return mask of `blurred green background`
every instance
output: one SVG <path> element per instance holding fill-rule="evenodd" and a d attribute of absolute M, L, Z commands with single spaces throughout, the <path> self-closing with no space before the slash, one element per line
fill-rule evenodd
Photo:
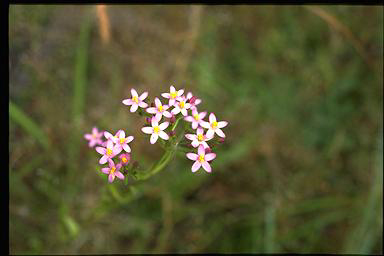
<path fill-rule="evenodd" d="M 195 6 L 191 5 L 99 6 L 11 5 L 9 11 L 9 118 L 9 196 L 9 248 L 11 254 L 68 253 L 146 253 L 175 252 L 179 253 L 228 252 L 370 253 L 382 254 L 383 127 L 383 6 Z M 119 128 L 134 136 L 132 158 L 144 166 L 153 163 L 163 155 L 160 145 L 149 145 L 149 137 L 139 130 L 145 123 L 120 102 L 130 96 L 130 87 L 140 92 L 147 91 L 152 99 L 169 90 L 170 85 L 190 91 L 203 100 L 198 109 L 214 112 L 219 120 L 228 120 L 229 124 L 224 130 L 227 136 L 225 143 L 216 148 L 217 157 L 212 163 L 213 173 L 191 172 L 192 162 L 181 153 L 165 170 L 132 188 L 119 181 L 109 185 L 100 173 L 99 156 L 82 136 L 95 127 L 115 133 Z"/>

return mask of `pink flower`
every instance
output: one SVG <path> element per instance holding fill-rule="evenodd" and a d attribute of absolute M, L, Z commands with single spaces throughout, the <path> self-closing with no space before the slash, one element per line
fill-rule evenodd
<path fill-rule="evenodd" d="M 217 121 L 215 116 L 212 112 L 209 116 L 209 123 L 204 121 L 200 124 L 202 127 L 208 129 L 207 134 L 208 137 L 213 137 L 214 133 L 223 138 L 226 136 L 220 128 L 227 126 L 228 122 L 224 121 L 220 121 L 220 122 Z"/>
<path fill-rule="evenodd" d="M 104 155 L 100 158 L 99 163 L 101 164 L 105 164 L 108 160 L 112 158 L 121 152 L 122 148 L 117 145 L 114 145 L 113 141 L 112 140 L 108 140 L 107 143 L 106 148 L 102 147 L 96 147 L 96 150 L 98 153 Z"/>
<path fill-rule="evenodd" d="M 194 96 L 193 95 L 191 92 L 188 92 L 186 98 L 191 105 L 192 110 L 194 107 L 195 109 L 195 106 L 201 103 L 201 99 L 199 99 Z"/>
<path fill-rule="evenodd" d="M 203 147 L 205 148 L 209 148 L 209 146 L 206 142 L 213 138 L 214 137 L 208 137 L 204 135 L 204 131 L 202 127 L 201 129 L 200 126 L 197 130 L 197 134 L 186 134 L 185 137 L 190 140 L 192 140 L 192 146 L 196 148 L 197 147 L 201 145 L 205 146 Z"/>
<path fill-rule="evenodd" d="M 158 120 L 154 117 L 151 122 L 152 127 L 144 127 L 141 129 L 144 133 L 149 134 L 151 134 L 150 141 L 151 144 L 154 144 L 157 140 L 159 136 L 161 138 L 168 141 L 169 137 L 166 132 L 162 131 L 164 130 L 169 126 L 169 122 L 163 122 L 163 123 L 159 125 L 158 122 Z"/>
<path fill-rule="evenodd" d="M 131 94 L 132 98 L 123 100 L 122 103 L 125 105 L 132 105 L 130 109 L 130 112 L 134 112 L 139 108 L 137 107 L 145 108 L 149 105 L 143 101 L 148 95 L 148 92 L 143 92 L 139 97 L 138 94 L 135 89 L 132 88 L 131 90 Z"/>
<path fill-rule="evenodd" d="M 202 166 L 207 172 L 211 172 L 211 167 L 209 163 L 207 162 L 213 160 L 216 156 L 216 154 L 214 153 L 210 153 L 206 154 L 204 149 L 203 145 L 200 145 L 198 149 L 198 154 L 192 153 L 187 153 L 186 155 L 188 159 L 195 161 L 193 165 L 192 166 L 192 172 L 196 172 Z"/>
<path fill-rule="evenodd" d="M 168 106 L 173 106 L 175 103 L 177 98 L 181 96 L 184 92 L 183 88 L 177 91 L 174 86 L 170 86 L 170 93 L 162 93 L 161 95 L 165 98 L 169 99 L 169 103 Z"/>
<path fill-rule="evenodd" d="M 171 111 L 174 116 L 180 112 L 181 112 L 183 116 L 187 116 L 188 112 L 187 111 L 191 106 L 191 104 L 186 102 L 185 96 L 181 96 L 183 97 L 179 97 L 177 102 L 174 105 L 174 109 Z"/>
<path fill-rule="evenodd" d="M 123 166 L 128 165 L 128 164 L 130 160 L 131 159 L 130 154 L 126 153 L 121 154 L 119 156 L 120 161 L 121 159 L 121 163 Z"/>
<path fill-rule="evenodd" d="M 119 137 L 117 138 L 113 137 L 113 142 L 116 143 L 116 146 L 120 147 L 126 151 L 127 153 L 131 152 L 131 149 L 128 144 L 129 143 L 135 138 L 132 136 L 125 137 L 125 133 L 122 129 L 119 133 Z"/>
<path fill-rule="evenodd" d="M 196 108 L 193 108 L 192 111 L 192 116 L 188 116 L 184 118 L 185 121 L 192 122 L 192 129 L 196 129 L 200 124 L 200 123 L 204 121 L 202 119 L 206 116 L 207 112 L 203 112 L 199 113 L 198 112 Z"/>
<path fill-rule="evenodd" d="M 109 174 L 108 179 L 108 180 L 110 183 L 114 181 L 115 177 L 115 176 L 122 180 L 125 178 L 123 174 L 119 171 L 122 166 L 120 163 L 116 165 L 114 163 L 112 159 L 108 159 L 109 165 L 109 169 L 108 167 L 104 168 L 102 168 L 102 172 L 106 174 Z"/>
<path fill-rule="evenodd" d="M 166 110 L 170 107 L 167 105 L 162 105 L 161 101 L 156 97 L 155 99 L 155 103 L 156 107 L 151 107 L 146 109 L 147 112 L 151 114 L 155 114 L 156 119 L 159 121 L 160 121 L 162 116 L 164 115 L 165 117 L 170 118 L 172 117 L 172 114 Z"/>
<path fill-rule="evenodd" d="M 98 132 L 98 129 L 95 127 L 93 127 L 92 132 L 92 134 L 85 134 L 84 137 L 85 139 L 89 140 L 89 147 L 93 147 L 98 144 L 102 144 L 103 142 L 101 138 L 102 138 L 103 134 L 103 132 Z"/>

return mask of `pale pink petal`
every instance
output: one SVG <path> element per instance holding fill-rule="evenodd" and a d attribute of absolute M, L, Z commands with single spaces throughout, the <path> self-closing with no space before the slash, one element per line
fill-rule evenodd
<path fill-rule="evenodd" d="M 200 145 L 198 148 L 198 154 L 201 155 L 205 155 L 205 150 L 203 145 Z"/>
<path fill-rule="evenodd" d="M 199 144 L 198 140 L 193 140 L 191 144 L 194 148 L 198 147 L 199 145 Z"/>
<path fill-rule="evenodd" d="M 139 105 L 141 108 L 145 108 L 149 105 L 147 103 L 143 102 L 139 102 L 138 106 Z"/>
<path fill-rule="evenodd" d="M 226 121 L 220 121 L 219 123 L 218 121 L 217 128 L 222 128 L 226 126 L 227 126 L 228 122 Z"/>
<path fill-rule="evenodd" d="M 204 127 L 202 128 L 210 129 L 210 123 L 205 121 L 202 121 L 200 124 L 200 126 Z"/>
<path fill-rule="evenodd" d="M 134 97 L 138 97 L 138 94 L 136 90 L 132 88 L 131 91 L 132 99 Z"/>
<path fill-rule="evenodd" d="M 185 137 L 190 140 L 194 140 L 196 137 L 196 135 L 192 134 L 186 134 Z"/>
<path fill-rule="evenodd" d="M 155 117 L 156 119 L 156 120 L 160 121 L 162 117 L 162 114 L 160 113 L 156 113 Z"/>
<path fill-rule="evenodd" d="M 180 110 L 182 111 L 181 112 L 183 116 L 187 116 L 188 114 L 186 109 L 184 108 Z"/>
<path fill-rule="evenodd" d="M 192 116 L 196 116 L 194 115 L 198 114 L 198 112 L 196 108 L 193 108 L 192 111 Z"/>
<path fill-rule="evenodd" d="M 214 153 L 209 153 L 205 155 L 205 161 L 209 161 L 213 160 L 216 156 L 216 154 Z"/>
<path fill-rule="evenodd" d="M 112 159 L 109 158 L 108 161 L 109 168 L 115 167 L 115 165 Z"/>
<path fill-rule="evenodd" d="M 169 102 L 169 106 L 173 106 L 175 103 L 175 99 L 170 99 Z"/>
<path fill-rule="evenodd" d="M 188 159 L 195 161 L 198 159 L 198 155 L 194 153 L 187 153 L 186 155 Z"/>
<path fill-rule="evenodd" d="M 202 167 L 209 173 L 211 172 L 211 167 L 209 163 L 205 161 L 202 163 Z"/>
<path fill-rule="evenodd" d="M 95 134 L 99 133 L 98 132 L 98 129 L 95 127 L 92 128 L 92 133 Z"/>
<path fill-rule="evenodd" d="M 152 134 L 153 132 L 153 127 L 144 127 L 141 129 L 144 133 L 148 134 Z"/>
<path fill-rule="evenodd" d="M 223 138 L 225 138 L 225 134 L 223 132 L 220 128 L 216 128 L 215 131 L 217 135 Z"/>
<path fill-rule="evenodd" d="M 106 149 L 102 147 L 97 147 L 95 148 L 96 150 L 99 154 L 103 154 L 103 156 L 106 152 Z"/>
<path fill-rule="evenodd" d="M 138 98 L 143 101 L 148 95 L 148 92 L 143 92 L 145 93 L 142 93 L 140 97 Z"/>
<path fill-rule="evenodd" d="M 114 136 L 112 134 L 106 131 L 105 130 L 104 135 L 106 139 L 110 139 Z"/>
<path fill-rule="evenodd" d="M 114 180 L 115 178 L 115 175 L 111 173 L 110 175 L 109 173 L 108 180 L 111 184 Z"/>
<path fill-rule="evenodd" d="M 197 105 L 201 103 L 201 99 L 196 99 L 194 103 L 194 105 Z"/>
<path fill-rule="evenodd" d="M 160 130 L 164 130 L 169 126 L 169 122 L 164 122 L 159 125 Z"/>
<path fill-rule="evenodd" d="M 199 127 L 197 130 L 197 135 L 205 133 L 204 132 L 204 130 L 203 129 Z"/>
<path fill-rule="evenodd" d="M 211 113 L 209 116 L 209 122 L 211 123 L 216 122 L 216 118 L 214 114 L 215 113 Z"/>
<path fill-rule="evenodd" d="M 93 135 L 89 134 L 85 134 L 84 137 L 85 139 L 89 140 L 93 139 Z"/>
<path fill-rule="evenodd" d="M 187 99 L 191 99 L 193 96 L 194 95 L 190 92 L 188 92 L 186 97 Z"/>
<path fill-rule="evenodd" d="M 153 133 L 150 138 L 150 143 L 153 144 L 157 141 L 158 137 L 158 134 Z"/>
<path fill-rule="evenodd" d="M 130 149 L 129 145 L 125 144 L 122 146 L 125 151 L 129 153 L 131 152 L 131 147 Z"/>
<path fill-rule="evenodd" d="M 121 102 L 125 105 L 132 105 L 133 103 L 132 99 L 126 99 Z"/>
<path fill-rule="evenodd" d="M 171 118 L 172 116 L 172 114 L 171 113 L 167 111 L 163 111 L 163 115 L 168 118 Z"/>
<path fill-rule="evenodd" d="M 136 103 L 132 105 L 130 109 L 130 112 L 134 112 L 138 109 L 138 105 Z"/>
<path fill-rule="evenodd" d="M 124 180 L 125 177 L 124 176 L 120 171 L 115 171 L 115 173 L 114 173 L 116 177 L 122 180 Z"/>
<path fill-rule="evenodd" d="M 180 108 L 178 106 L 174 106 L 176 107 L 170 112 L 175 115 L 179 113 L 180 112 Z"/>
<path fill-rule="evenodd" d="M 107 143 L 107 149 L 113 149 L 113 143 L 110 139 Z"/>
<path fill-rule="evenodd" d="M 184 120 L 190 122 L 194 122 L 195 120 L 192 116 L 188 116 L 184 118 Z"/>
<path fill-rule="evenodd" d="M 198 161 L 196 161 L 192 166 L 191 170 L 192 168 L 192 172 L 196 172 L 201 166 L 201 163 Z"/>
<path fill-rule="evenodd" d="M 155 117 L 151 119 L 151 123 L 152 127 L 158 126 L 158 121 L 156 117 Z"/>
<path fill-rule="evenodd" d="M 109 174 L 110 170 L 110 168 L 106 167 L 101 169 L 103 173 L 108 174 Z"/>
<path fill-rule="evenodd" d="M 169 138 L 168 134 L 163 131 L 160 131 L 158 135 L 163 139 L 166 140 L 170 139 Z"/>
<path fill-rule="evenodd" d="M 170 94 L 168 93 L 162 93 L 162 95 L 161 93 L 162 97 L 170 99 L 168 98 L 170 98 Z"/>
<path fill-rule="evenodd" d="M 215 132 L 214 131 L 213 129 L 209 129 L 206 134 L 207 139 L 208 138 L 212 138 L 213 137 Z"/>
<path fill-rule="evenodd" d="M 194 121 L 192 123 L 192 129 L 194 129 L 198 128 L 198 122 Z"/>
<path fill-rule="evenodd" d="M 189 103 L 185 103 L 184 109 L 185 108 L 186 109 L 190 109 L 191 108 L 191 104 Z"/>
<path fill-rule="evenodd" d="M 199 118 L 202 119 L 206 116 L 207 112 L 205 110 L 203 113 L 202 111 L 199 115 Z"/>
<path fill-rule="evenodd" d="M 134 140 L 134 136 L 128 136 L 125 141 L 125 143 L 129 143 Z"/>
<path fill-rule="evenodd" d="M 177 93 L 177 97 L 178 95 L 179 97 L 184 93 L 184 89 L 180 89 Z"/>
<path fill-rule="evenodd" d="M 172 93 L 176 91 L 174 86 L 170 86 L 170 92 Z"/>
<path fill-rule="evenodd" d="M 99 161 L 100 164 L 105 164 L 107 162 L 108 158 L 105 154 L 104 156 L 101 157 Z"/>
<path fill-rule="evenodd" d="M 167 110 L 169 107 L 168 105 L 162 105 L 163 107 L 163 111 Z"/>
<path fill-rule="evenodd" d="M 91 140 L 88 145 L 90 146 L 88 147 L 94 147 L 97 143 L 97 141 L 95 140 Z"/>
<path fill-rule="evenodd" d="M 120 164 L 119 162 L 116 166 L 116 170 L 119 171 L 119 170 L 122 166 L 121 162 Z"/>
<path fill-rule="evenodd" d="M 122 151 L 122 146 L 120 145 L 118 145 L 114 147 L 113 150 L 114 151 L 112 151 L 114 156 L 118 154 Z"/>
<path fill-rule="evenodd" d="M 157 108 L 160 106 L 162 106 L 162 104 L 160 100 L 156 97 L 154 101 L 155 101 L 155 104 Z"/>
<path fill-rule="evenodd" d="M 153 107 L 150 107 L 146 109 L 147 112 L 151 114 L 156 114 L 157 112 L 157 108 Z"/>
<path fill-rule="evenodd" d="M 209 148 L 209 145 L 204 141 L 201 142 L 201 143 L 204 147 L 205 148 Z"/>
<path fill-rule="evenodd" d="M 119 139 L 121 139 L 125 138 L 125 132 L 124 131 L 120 131 L 119 136 L 118 134 Z"/>

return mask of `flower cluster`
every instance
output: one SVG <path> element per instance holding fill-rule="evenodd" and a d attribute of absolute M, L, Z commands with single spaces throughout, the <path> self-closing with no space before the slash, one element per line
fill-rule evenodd
<path fill-rule="evenodd" d="M 113 182 L 116 177 L 122 180 L 125 178 L 121 168 L 125 166 L 129 163 L 131 156 L 130 154 L 131 150 L 130 146 L 128 144 L 135 138 L 132 136 L 127 136 L 123 130 L 119 130 L 115 135 L 113 135 L 107 131 L 103 131 L 99 132 L 97 128 L 93 127 L 92 134 L 85 134 L 84 137 L 85 139 L 89 140 L 89 147 L 94 147 L 98 153 L 102 155 L 99 160 L 99 164 L 103 165 L 108 163 L 108 167 L 101 168 L 102 173 L 108 174 L 108 181 Z M 102 141 L 104 135 L 106 140 Z M 114 164 L 116 160 L 118 163 Z"/>

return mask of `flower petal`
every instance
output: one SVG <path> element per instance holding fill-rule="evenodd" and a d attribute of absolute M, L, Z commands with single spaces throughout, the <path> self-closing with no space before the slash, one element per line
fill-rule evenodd
<path fill-rule="evenodd" d="M 222 128 L 226 126 L 227 126 L 228 122 L 226 121 L 220 121 L 219 123 L 218 121 L 217 128 Z"/>
<path fill-rule="evenodd" d="M 179 91 L 178 89 L 177 96 L 181 97 L 180 96 L 184 93 L 184 89 L 180 89 Z"/>
<path fill-rule="evenodd" d="M 209 122 L 211 123 L 216 122 L 216 118 L 214 114 L 215 113 L 210 113 L 209 118 Z"/>
<path fill-rule="evenodd" d="M 153 117 L 151 120 L 151 123 L 152 127 L 158 126 L 158 121 L 156 117 L 157 116 Z"/>
<path fill-rule="evenodd" d="M 153 144 L 158 140 L 158 134 L 153 133 L 150 138 L 150 143 Z"/>
<path fill-rule="evenodd" d="M 165 98 L 169 98 L 168 99 L 170 98 L 170 94 L 168 93 L 162 93 L 161 96 Z"/>
<path fill-rule="evenodd" d="M 195 120 L 192 116 L 188 116 L 184 118 L 184 120 L 190 122 L 194 122 Z"/>
<path fill-rule="evenodd" d="M 209 163 L 205 161 L 202 163 L 202 167 L 209 173 L 211 172 L 211 167 Z"/>
<path fill-rule="evenodd" d="M 128 136 L 125 141 L 125 143 L 129 143 L 134 140 L 134 136 Z"/>
<path fill-rule="evenodd" d="M 202 111 L 199 115 L 199 118 L 202 119 L 206 116 L 207 112 L 205 110 L 203 113 Z"/>
<path fill-rule="evenodd" d="M 163 115 L 168 118 L 171 118 L 172 116 L 172 114 L 171 113 L 167 111 L 163 111 Z"/>
<path fill-rule="evenodd" d="M 153 132 L 153 127 L 145 127 L 141 128 L 142 132 L 143 132 L 147 134 L 152 134 Z"/>
<path fill-rule="evenodd" d="M 203 145 L 200 145 L 198 148 L 198 155 L 205 155 L 205 150 Z"/>
<path fill-rule="evenodd" d="M 188 159 L 195 161 L 198 159 L 198 155 L 194 153 L 187 153 L 186 155 Z"/>
<path fill-rule="evenodd" d="M 192 172 L 196 172 L 199 168 L 200 170 L 201 165 L 202 164 L 198 161 L 196 161 L 192 166 Z"/>
<path fill-rule="evenodd" d="M 124 180 L 125 177 L 124 176 L 120 171 L 115 171 L 115 173 L 114 173 L 116 177 L 122 180 Z"/>
<path fill-rule="evenodd" d="M 155 102 L 155 106 L 158 108 L 160 106 L 162 106 L 162 104 L 160 100 L 156 97 L 154 101 Z"/>
<path fill-rule="evenodd" d="M 163 139 L 166 140 L 170 139 L 169 138 L 168 134 L 163 131 L 160 131 L 158 135 Z"/>
<path fill-rule="evenodd" d="M 176 115 L 180 112 L 180 108 L 178 106 L 174 106 L 176 107 L 170 112 L 174 115 Z"/>
<path fill-rule="evenodd" d="M 130 145 L 124 144 L 122 146 L 125 151 L 129 153 L 131 152 L 131 148 L 128 146 Z"/>
<path fill-rule="evenodd" d="M 112 150 L 113 154 L 113 156 L 115 156 L 121 152 L 123 148 L 121 147 L 123 146 L 117 145 L 113 148 L 113 152 Z"/>
<path fill-rule="evenodd" d="M 97 147 L 95 148 L 98 153 L 104 155 L 106 153 L 106 149 L 103 147 Z"/>
<path fill-rule="evenodd" d="M 206 134 L 206 137 L 212 139 L 214 135 L 214 133 L 215 133 L 213 129 L 209 129 Z"/>
<path fill-rule="evenodd" d="M 151 114 L 156 114 L 157 112 L 157 108 L 153 107 L 150 107 L 146 109 L 147 112 Z"/>
<path fill-rule="evenodd" d="M 169 122 L 164 122 L 159 125 L 160 130 L 164 130 L 169 126 Z"/>
<path fill-rule="evenodd" d="M 209 153 L 205 155 L 205 161 L 210 161 L 214 159 L 215 157 L 216 159 L 216 154 L 214 153 Z"/>
<path fill-rule="evenodd" d="M 132 88 L 131 91 L 132 98 L 133 97 L 138 97 L 138 94 L 136 90 Z"/>
<path fill-rule="evenodd" d="M 170 86 L 170 92 L 172 93 L 176 91 L 174 86 Z"/>
<path fill-rule="evenodd" d="M 119 134 L 119 139 L 121 139 L 125 138 L 125 133 L 122 129 Z"/>
<path fill-rule="evenodd" d="M 180 110 L 182 111 L 181 112 L 183 116 L 187 116 L 188 114 L 186 109 L 184 108 Z"/>
<path fill-rule="evenodd" d="M 185 137 L 190 140 L 195 140 L 196 139 L 196 135 L 192 134 L 185 134 Z"/>
<path fill-rule="evenodd" d="M 194 129 L 198 128 L 198 122 L 194 121 L 192 123 L 192 129 Z"/>
<path fill-rule="evenodd" d="M 204 130 L 203 129 L 199 127 L 197 130 L 197 135 L 203 134 L 204 132 Z"/>
<path fill-rule="evenodd" d="M 130 112 L 134 112 L 138 109 L 138 105 L 135 103 L 131 106 L 130 111 Z"/>
<path fill-rule="evenodd" d="M 223 138 L 225 138 L 225 134 L 223 132 L 220 128 L 216 128 L 215 131 L 217 135 Z"/>
<path fill-rule="evenodd" d="M 143 101 L 148 95 L 148 92 L 146 92 L 142 93 L 139 97 L 139 99 Z"/>
<path fill-rule="evenodd" d="M 126 99 L 121 102 L 125 105 L 132 105 L 133 103 L 132 99 Z"/>
<path fill-rule="evenodd" d="M 211 129 L 209 128 L 211 127 L 209 122 L 203 121 L 200 123 L 201 128 L 202 127 L 207 129 Z"/>
<path fill-rule="evenodd" d="M 114 180 L 115 178 L 115 175 L 111 173 L 110 175 L 109 173 L 108 180 L 111 184 Z"/>
<path fill-rule="evenodd" d="M 162 117 L 162 114 L 158 112 L 158 114 L 157 112 L 155 116 L 156 120 L 160 121 Z"/>
<path fill-rule="evenodd" d="M 85 134 L 84 137 L 85 139 L 89 140 L 93 139 L 93 136 L 90 134 Z"/>
<path fill-rule="evenodd" d="M 106 131 L 105 130 L 104 135 L 106 139 L 110 139 L 114 136 L 112 134 Z"/>
<path fill-rule="evenodd" d="M 108 174 L 110 173 L 110 168 L 106 167 L 101 169 L 103 173 Z"/>
<path fill-rule="evenodd" d="M 175 99 L 170 99 L 169 102 L 169 106 L 173 106 L 175 103 Z"/>
<path fill-rule="evenodd" d="M 101 164 L 105 164 L 107 161 L 108 157 L 105 155 L 104 155 L 100 158 L 99 163 Z"/>
<path fill-rule="evenodd" d="M 194 139 L 196 140 L 193 140 L 191 144 L 194 148 L 198 147 L 200 143 L 199 144 L 198 140 Z"/>
<path fill-rule="evenodd" d="M 148 104 L 144 102 L 139 102 L 139 104 L 138 104 L 141 108 L 145 108 L 148 107 Z"/>

